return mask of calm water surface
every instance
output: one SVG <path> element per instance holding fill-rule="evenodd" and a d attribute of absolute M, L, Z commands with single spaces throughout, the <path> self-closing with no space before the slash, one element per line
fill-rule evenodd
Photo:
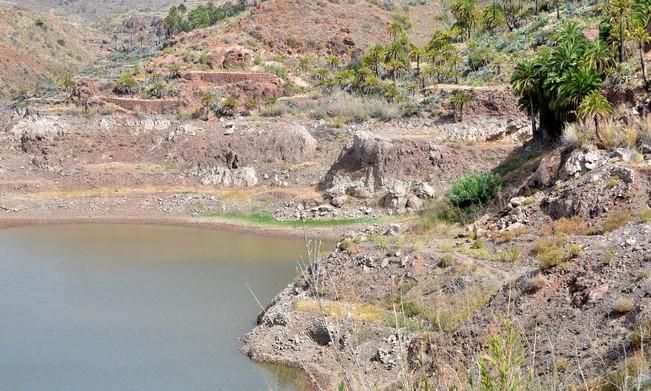
<path fill-rule="evenodd" d="M 239 353 L 240 337 L 253 327 L 259 308 L 249 291 L 247 284 L 265 304 L 296 275 L 296 266 L 304 251 L 303 242 L 231 233 L 180 228 L 114 225 L 81 225 L 77 226 L 45 226 L 0 230 L 0 390 L 97 390 L 265 390 L 269 389 L 292 390 L 288 380 L 277 372 L 258 366 Z"/>

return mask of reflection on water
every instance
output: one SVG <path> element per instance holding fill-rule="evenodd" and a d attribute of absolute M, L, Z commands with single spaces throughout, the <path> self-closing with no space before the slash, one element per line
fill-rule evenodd
<path fill-rule="evenodd" d="M 115 225 L 80 225 L 28 227 L 0 231 L 0 389 L 7 390 L 290 390 L 287 372 L 271 371 L 256 365 L 240 354 L 238 338 L 251 328 L 260 309 L 248 290 L 247 284 L 263 302 L 267 302 L 292 279 L 304 249 L 302 241 L 260 237 L 242 234 L 180 228 Z"/>

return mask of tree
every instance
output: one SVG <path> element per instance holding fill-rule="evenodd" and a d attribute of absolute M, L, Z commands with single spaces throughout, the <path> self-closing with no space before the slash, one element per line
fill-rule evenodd
<path fill-rule="evenodd" d="M 367 56 L 368 60 L 372 66 L 376 77 L 379 77 L 379 66 L 383 59 L 385 55 L 385 49 L 381 44 L 376 44 L 371 46 L 368 52 Z"/>
<path fill-rule="evenodd" d="M 619 62 L 622 63 L 625 59 L 625 44 L 626 28 L 627 22 L 631 14 L 633 4 L 633 0 L 612 0 L 609 4 L 611 20 L 618 28 L 619 52 Z"/>
<path fill-rule="evenodd" d="M 552 0 L 556 13 L 557 19 L 560 20 L 561 20 L 560 9 L 560 5 L 562 0 Z"/>
<path fill-rule="evenodd" d="M 605 69 L 609 58 L 603 54 L 602 48 L 591 46 L 579 28 L 573 23 L 565 23 L 557 34 L 557 44 L 555 48 L 543 48 L 532 62 L 528 60 L 522 62 L 517 66 L 511 81 L 515 94 L 520 97 L 520 105 L 527 108 L 529 115 L 538 113 L 537 134 L 542 136 L 544 128 L 545 133 L 554 136 L 560 135 L 563 123 L 575 120 L 577 115 L 577 109 L 585 97 L 589 95 L 594 91 L 599 91 L 606 73 L 598 72 L 599 68 Z"/>
<path fill-rule="evenodd" d="M 405 50 L 401 42 L 396 41 L 385 48 L 384 53 L 384 60 L 385 64 L 391 61 L 397 61 L 402 60 L 405 56 Z"/>
<path fill-rule="evenodd" d="M 427 52 L 422 48 L 421 48 L 414 44 L 410 44 L 411 49 L 408 54 L 409 59 L 412 61 L 416 61 L 416 66 L 415 75 L 418 80 L 421 88 L 424 88 L 424 81 L 421 75 L 421 61 Z"/>
<path fill-rule="evenodd" d="M 509 30 L 512 31 L 520 26 L 523 18 L 522 15 L 523 4 L 521 0 L 500 0 L 504 14 L 505 18 L 505 22 Z"/>
<path fill-rule="evenodd" d="M 451 12 L 455 19 L 457 20 L 456 25 L 462 29 L 467 36 L 469 36 L 470 32 L 478 26 L 481 18 L 481 14 L 478 0 L 455 0 L 451 7 Z"/>
<path fill-rule="evenodd" d="M 492 32 L 496 30 L 505 26 L 506 22 L 504 11 L 501 5 L 495 0 L 486 5 L 483 11 L 482 19 L 484 28 L 488 31 Z"/>
<path fill-rule="evenodd" d="M 454 83 L 458 84 L 459 82 L 458 77 L 460 73 L 459 68 L 463 61 L 463 59 L 456 49 L 457 48 L 452 47 L 447 53 L 445 64 L 447 65 L 448 71 L 448 76 L 454 79 Z"/>
<path fill-rule="evenodd" d="M 592 119 L 594 122 L 596 136 L 599 142 L 603 142 L 599 131 L 599 121 L 607 119 L 613 114 L 613 110 L 612 106 L 604 96 L 597 90 L 594 90 L 584 97 L 577 110 L 577 114 L 580 119 L 587 120 Z"/>
<path fill-rule="evenodd" d="M 395 59 L 397 60 L 391 60 L 384 65 L 387 69 L 387 71 L 391 74 L 393 82 L 395 83 L 400 73 L 406 70 L 407 68 L 406 64 L 401 60 L 399 59 Z"/>
<path fill-rule="evenodd" d="M 516 95 L 520 96 L 526 106 L 531 121 L 532 133 L 535 137 L 537 134 L 536 123 L 537 103 L 540 92 L 539 66 L 535 61 L 526 60 L 517 64 L 511 79 L 511 83 L 513 90 Z"/>
<path fill-rule="evenodd" d="M 558 90 L 557 103 L 562 110 L 560 113 L 562 118 L 567 119 L 566 114 L 570 113 L 581 103 L 583 99 L 594 91 L 601 89 L 602 81 L 595 69 L 583 66 L 572 70 L 563 75 L 560 86 Z"/>
<path fill-rule="evenodd" d="M 402 26 L 397 21 L 393 21 L 388 24 L 386 31 L 390 35 L 394 42 L 396 41 L 397 37 L 404 33 L 404 30 Z"/>
<path fill-rule="evenodd" d="M 455 119 L 459 118 L 458 119 L 459 123 L 463 121 L 463 113 L 464 107 L 472 101 L 471 97 L 464 91 L 459 90 L 454 92 L 450 98 L 449 102 L 453 107 Z"/>
<path fill-rule="evenodd" d="M 614 60 L 611 48 L 607 43 L 602 40 L 598 39 L 588 46 L 584 56 L 584 65 L 596 69 L 601 75 L 605 75 L 609 69 L 611 69 L 614 65 Z"/>
<path fill-rule="evenodd" d="M 642 75 L 645 87 L 648 88 L 649 84 L 646 73 L 645 53 L 644 48 L 647 43 L 651 42 L 651 37 L 648 32 L 646 28 L 646 23 L 640 24 L 636 23 L 631 33 L 632 37 L 634 38 L 638 45 L 638 49 L 641 68 Z"/>

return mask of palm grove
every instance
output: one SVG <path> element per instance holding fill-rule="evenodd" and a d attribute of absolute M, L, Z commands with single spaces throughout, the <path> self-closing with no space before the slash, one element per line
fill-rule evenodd
<path fill-rule="evenodd" d="M 522 107 L 529 115 L 534 135 L 538 137 L 555 137 L 560 135 L 564 124 L 578 120 L 591 124 L 599 140 L 599 123 L 613 114 L 613 107 L 602 93 L 606 79 L 618 76 L 630 61 L 636 58 L 645 86 L 648 86 L 644 53 L 646 45 L 651 41 L 647 29 L 651 12 L 651 0 L 612 0 L 607 3 L 590 4 L 585 12 L 597 18 L 599 30 L 597 39 L 589 40 L 578 23 L 568 18 L 564 22 L 561 7 L 570 8 L 571 4 L 556 0 L 527 2 L 520 0 L 495 0 L 482 7 L 478 0 L 456 0 L 449 6 L 449 12 L 455 21 L 449 29 L 435 32 L 428 43 L 420 48 L 408 39 L 409 20 L 397 18 L 387 26 L 387 31 L 390 41 L 387 45 L 374 44 L 360 57 L 341 70 L 338 59 L 327 58 L 326 65 L 314 69 L 316 83 L 325 89 L 340 88 L 353 93 L 379 95 L 390 101 L 405 102 L 428 83 L 459 83 L 462 77 L 467 83 L 475 84 L 474 75 L 489 74 L 488 79 L 503 77 L 503 64 L 524 54 L 524 48 L 515 49 L 500 58 L 484 42 L 491 39 L 495 41 L 524 30 L 527 24 L 535 24 L 535 19 L 547 13 L 549 19 L 555 16 L 556 26 L 555 33 L 541 44 L 534 41 L 535 56 L 517 63 L 509 81 Z M 463 114 L 463 107 L 471 101 L 466 92 L 455 92 L 448 101 L 458 120 Z M 403 115 L 409 115 L 421 108 L 403 103 Z"/>

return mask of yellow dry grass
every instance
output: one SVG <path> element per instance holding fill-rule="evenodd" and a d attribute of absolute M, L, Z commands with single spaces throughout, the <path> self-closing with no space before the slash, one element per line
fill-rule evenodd
<path fill-rule="evenodd" d="M 385 311 L 375 306 L 366 304 L 359 304 L 343 302 L 336 302 L 323 300 L 320 304 L 316 299 L 297 299 L 293 304 L 293 310 L 301 312 L 306 312 L 316 314 L 322 314 L 327 317 L 335 320 L 350 319 L 356 321 L 375 321 L 384 319 Z"/>

